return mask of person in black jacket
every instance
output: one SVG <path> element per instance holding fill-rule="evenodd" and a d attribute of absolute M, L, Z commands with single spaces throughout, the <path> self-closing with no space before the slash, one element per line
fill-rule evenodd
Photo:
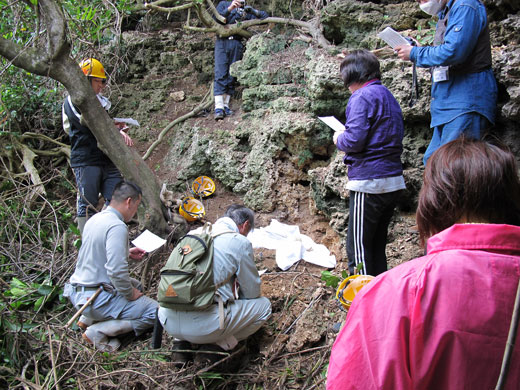
<path fill-rule="evenodd" d="M 231 64 L 242 59 L 244 47 L 242 40 L 244 38 L 238 35 L 234 35 L 227 37 L 217 37 L 214 53 L 215 62 L 214 75 L 215 120 L 219 120 L 225 117 L 233 114 L 229 106 L 231 96 L 234 92 L 234 84 L 235 80 L 229 73 L 229 69 Z M 216 8 L 220 15 L 226 19 L 225 24 L 227 25 L 236 23 L 241 21 L 255 19 L 265 19 L 269 15 L 264 11 L 259 11 L 248 5 L 245 5 L 245 0 L 234 0 L 232 1 L 220 1 Z"/>
<path fill-rule="evenodd" d="M 71 156 L 70 160 L 75 176 L 78 189 L 77 206 L 77 219 L 78 227 L 81 233 L 88 218 L 97 212 L 96 207 L 101 193 L 107 205 L 110 201 L 114 187 L 123 179 L 119 171 L 109 158 L 98 147 L 96 138 L 84 122 L 81 113 L 78 108 L 74 106 L 69 95 L 65 100 L 62 107 L 62 117 L 64 130 L 69 135 L 71 144 Z M 102 106 L 108 111 L 111 105 L 110 101 L 100 94 L 106 85 L 106 75 L 103 65 L 97 60 L 92 57 L 81 62 L 80 66 L 83 72 L 88 78 Z M 126 133 L 124 124 L 115 123 L 128 146 L 133 146 L 133 141 Z"/>

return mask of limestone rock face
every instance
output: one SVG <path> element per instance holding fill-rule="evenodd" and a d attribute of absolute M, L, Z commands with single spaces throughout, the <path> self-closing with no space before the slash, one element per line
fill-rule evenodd
<path fill-rule="evenodd" d="M 404 210 L 414 212 L 423 174 L 422 157 L 431 138 L 430 121 L 430 74 L 428 69 L 417 69 L 418 95 L 413 95 L 412 64 L 401 60 L 375 35 L 387 26 L 415 38 L 422 44 L 430 44 L 435 28 L 433 19 L 421 11 L 415 2 L 391 0 L 375 2 L 348 0 L 327 2 L 319 14 L 325 37 L 337 46 L 326 50 L 299 39 L 300 33 L 278 25 L 255 35 L 247 41 L 243 59 L 231 66 L 231 74 L 236 77 L 240 85 L 234 104 L 240 103 L 239 112 L 222 127 L 194 118 L 174 127 L 175 136 L 168 137 L 169 152 L 165 154 L 163 165 L 175 174 L 174 190 L 183 191 L 189 181 L 201 174 L 209 174 L 227 188 L 241 195 L 249 207 L 268 212 L 276 209 L 281 213 L 297 213 L 302 201 L 309 202 L 312 211 L 327 216 L 336 231 L 345 235 L 348 219 L 347 169 L 342 161 L 343 153 L 337 151 L 332 142 L 333 131 L 318 120 L 316 116 L 333 115 L 341 121 L 345 120 L 344 113 L 350 94 L 343 84 L 339 72 L 341 52 L 361 48 L 373 50 L 380 60 L 383 84 L 393 93 L 402 108 L 405 125 L 402 160 L 407 188 L 398 207 Z M 130 52 L 127 71 L 122 77 L 127 86 L 121 92 L 120 112 L 132 112 L 132 116 L 145 124 L 152 113 L 166 113 L 172 106 L 170 93 L 181 90 L 186 92 L 185 102 L 196 101 L 188 86 L 179 86 L 186 78 L 195 79 L 199 85 L 209 86 L 213 76 L 213 38 L 199 34 L 186 34 L 179 30 L 174 32 L 164 30 L 153 34 L 125 33 L 123 39 Z M 499 87 L 498 118 L 492 133 L 504 141 L 520 156 L 518 137 L 520 113 L 520 3 L 516 0 L 485 1 L 489 15 L 494 71 Z M 277 0 L 262 5 L 278 12 L 290 6 Z M 144 125 L 132 134 L 147 140 L 149 128 Z M 298 16 L 308 11 L 300 7 Z"/>

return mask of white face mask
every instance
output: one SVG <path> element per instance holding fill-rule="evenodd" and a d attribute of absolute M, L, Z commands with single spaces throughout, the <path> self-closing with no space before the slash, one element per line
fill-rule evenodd
<path fill-rule="evenodd" d="M 107 111 L 111 108 L 111 102 L 107 98 L 100 94 L 98 94 L 97 97 L 101 104 L 103 108 Z"/>
<path fill-rule="evenodd" d="M 429 0 L 429 1 L 425 3 L 421 3 L 419 6 L 422 11 L 430 15 L 435 16 L 444 8 L 444 5 L 442 4 L 442 0 Z"/>

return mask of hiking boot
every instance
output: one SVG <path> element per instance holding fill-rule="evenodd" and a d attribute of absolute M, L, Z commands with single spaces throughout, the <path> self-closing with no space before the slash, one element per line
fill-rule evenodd
<path fill-rule="evenodd" d="M 225 116 L 230 116 L 234 114 L 234 112 L 228 107 L 224 107 L 224 110 Z"/>
<path fill-rule="evenodd" d="M 187 341 L 183 340 L 175 340 L 173 344 L 172 352 L 170 360 L 177 367 L 181 367 L 188 363 L 188 362 L 193 360 L 192 348 L 191 344 Z"/>
<path fill-rule="evenodd" d="M 225 113 L 223 109 L 215 109 L 214 119 L 216 120 L 220 120 L 224 119 L 225 115 Z"/>
<path fill-rule="evenodd" d="M 199 346 L 199 350 L 196 354 L 194 359 L 194 363 L 199 366 L 208 366 L 212 365 L 225 358 L 230 354 L 216 344 L 203 344 Z"/>

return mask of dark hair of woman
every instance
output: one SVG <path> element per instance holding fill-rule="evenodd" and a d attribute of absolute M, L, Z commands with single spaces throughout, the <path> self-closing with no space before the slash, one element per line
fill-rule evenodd
<path fill-rule="evenodd" d="M 520 226 L 520 185 L 515 158 L 505 146 L 496 146 L 484 141 L 461 138 L 441 146 L 429 159 L 424 174 L 423 186 L 420 192 L 416 216 L 421 242 L 423 246 L 429 237 L 457 223 L 482 223 L 505 224 Z"/>
<path fill-rule="evenodd" d="M 379 60 L 374 54 L 367 50 L 354 50 L 349 52 L 343 60 L 340 66 L 340 73 L 345 86 L 348 88 L 352 83 L 363 83 L 375 79 L 380 79 L 381 77 Z"/>

